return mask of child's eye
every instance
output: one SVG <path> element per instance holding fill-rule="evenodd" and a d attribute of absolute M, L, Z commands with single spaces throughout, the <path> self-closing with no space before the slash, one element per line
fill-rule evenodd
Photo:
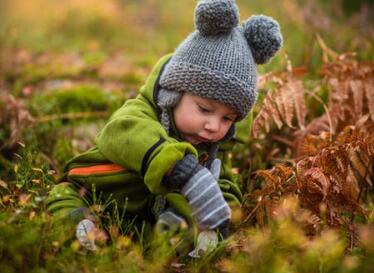
<path fill-rule="evenodd" d="M 199 110 L 203 113 L 207 113 L 211 112 L 210 109 L 207 108 L 203 106 L 199 105 L 198 104 Z"/>
<path fill-rule="evenodd" d="M 224 121 L 228 121 L 233 122 L 234 120 L 234 118 L 230 117 L 225 117 L 227 116 L 223 117 Z"/>

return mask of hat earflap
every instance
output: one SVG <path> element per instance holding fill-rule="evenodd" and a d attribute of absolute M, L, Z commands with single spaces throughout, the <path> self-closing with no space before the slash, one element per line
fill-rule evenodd
<path fill-rule="evenodd" d="M 168 90 L 163 88 L 162 87 L 159 91 L 157 98 L 157 104 L 161 109 L 161 114 L 160 119 L 161 123 L 167 132 L 169 132 L 170 128 L 170 121 L 169 110 L 176 106 L 179 102 L 183 94 L 183 93 L 175 91 Z"/>
<path fill-rule="evenodd" d="M 238 8 L 234 0 L 201 0 L 197 5 L 195 9 L 195 28 L 204 36 L 210 36 L 227 33 L 231 32 L 232 29 L 238 25 L 239 19 L 239 13 Z"/>
<path fill-rule="evenodd" d="M 256 64 L 263 64 L 268 62 L 282 46 L 283 40 L 282 35 L 280 31 L 280 27 L 277 21 L 270 17 L 262 15 L 253 15 L 246 21 L 243 24 L 244 35 L 251 49 L 252 54 Z"/>

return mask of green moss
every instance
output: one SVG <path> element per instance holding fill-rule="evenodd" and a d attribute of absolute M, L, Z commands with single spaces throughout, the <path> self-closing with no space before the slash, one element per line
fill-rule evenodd
<path fill-rule="evenodd" d="M 55 64 L 53 62 L 41 65 L 33 63 L 27 64 L 23 67 L 21 69 L 17 76 L 23 79 L 23 82 L 32 83 L 36 83 L 42 80 L 54 78 L 54 79 L 59 78 L 64 78 L 75 77 L 79 75 L 83 71 L 83 67 L 66 66 Z"/>
<path fill-rule="evenodd" d="M 125 99 L 123 94 L 119 92 L 107 92 L 95 86 L 90 86 L 82 85 L 70 89 L 54 90 L 46 92 L 39 96 L 33 98 L 31 102 L 31 108 L 34 113 L 39 113 L 39 115 L 46 114 L 51 114 L 73 112 L 107 111 L 111 112 L 118 108 Z"/>
<path fill-rule="evenodd" d="M 134 86 L 134 85 L 139 86 L 144 80 L 145 76 L 141 73 L 135 69 L 129 73 L 125 74 L 122 79 L 122 81 L 126 84 Z"/>
<path fill-rule="evenodd" d="M 93 51 L 95 52 L 90 52 L 84 53 L 83 58 L 84 62 L 89 66 L 94 66 L 99 65 L 104 61 L 107 56 L 104 52 L 100 51 Z"/>

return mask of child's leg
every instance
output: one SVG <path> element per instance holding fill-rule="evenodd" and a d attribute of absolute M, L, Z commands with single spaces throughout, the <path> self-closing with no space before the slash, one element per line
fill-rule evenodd
<path fill-rule="evenodd" d="M 51 191 L 50 191 L 46 200 L 46 205 L 47 209 L 52 215 L 52 220 L 53 236 L 55 236 L 57 241 L 63 242 L 72 239 L 75 233 L 75 229 L 78 222 L 85 218 L 90 218 L 90 214 L 86 203 L 79 193 L 79 190 L 70 183 L 66 182 L 62 182 L 54 186 Z"/>

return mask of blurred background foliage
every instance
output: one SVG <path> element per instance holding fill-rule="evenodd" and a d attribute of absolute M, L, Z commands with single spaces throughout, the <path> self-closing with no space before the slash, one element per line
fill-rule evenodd
<path fill-rule="evenodd" d="M 2 1 L 0 34 L 2 47 L 25 48 L 33 52 L 57 51 L 68 52 L 73 51 L 83 53 L 98 51 L 108 54 L 118 50 L 137 64 L 142 63 L 149 65 L 162 54 L 172 51 L 193 29 L 193 11 L 196 1 L 186 0 L 175 1 L 171 0 L 110 0 L 106 1 L 94 0 L 69 0 L 62 2 L 54 0 L 36 0 L 28 2 L 17 0 L 12 1 Z M 364 58 L 369 58 L 373 52 L 373 34 L 372 0 L 359 0 L 355 1 L 343 0 L 289 0 L 273 1 L 269 0 L 255 1 L 238 0 L 242 21 L 254 14 L 264 14 L 275 17 L 279 21 L 283 31 L 286 51 L 295 65 L 310 64 L 313 58 L 314 33 L 318 32 L 327 43 L 338 52 L 356 51 Z"/>

